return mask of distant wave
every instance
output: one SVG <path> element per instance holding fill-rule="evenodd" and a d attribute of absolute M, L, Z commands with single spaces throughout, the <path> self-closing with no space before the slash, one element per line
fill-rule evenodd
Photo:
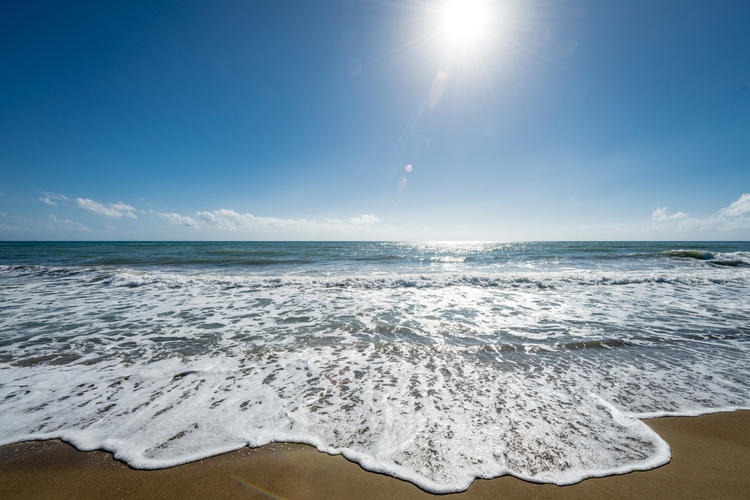
<path fill-rule="evenodd" d="M 750 265 L 750 253 L 746 252 L 718 253 L 714 253 L 704 250 L 671 250 L 661 252 L 660 255 L 671 258 L 692 259 L 704 261 L 711 265 L 726 266 L 739 266 Z"/>
<path fill-rule="evenodd" d="M 609 274 L 593 273 L 548 273 L 500 276 L 476 274 L 432 275 L 396 275 L 363 277 L 357 276 L 345 276 L 332 278 L 288 276 L 226 276 L 213 274 L 203 275 L 190 275 L 166 273 L 127 272 L 112 273 L 105 282 L 112 286 L 136 287 L 145 286 L 158 286 L 177 288 L 201 286 L 231 288 L 276 288 L 280 287 L 319 288 L 343 287 L 369 289 L 420 288 L 443 288 L 459 286 L 467 286 L 483 288 L 530 288 L 545 289 L 576 285 L 582 286 L 644 285 L 659 284 L 700 286 L 731 283 L 741 285 L 750 284 L 748 275 L 717 277 L 701 273 L 677 275 L 646 273 L 613 273 Z"/>
<path fill-rule="evenodd" d="M 467 286 L 483 288 L 530 288 L 545 289 L 574 286 L 656 285 L 660 284 L 698 286 L 729 284 L 745 285 L 750 284 L 750 276 L 747 272 L 718 274 L 707 268 L 677 272 L 673 271 L 614 271 L 610 272 L 590 271 L 507 273 L 498 274 L 474 272 L 460 273 L 406 274 L 322 276 L 303 276 L 292 274 L 258 275 L 226 274 L 211 272 L 179 273 L 175 272 L 139 270 L 105 267 L 63 267 L 25 266 L 0 266 L 0 275 L 24 277 L 65 277 L 80 276 L 87 281 L 102 282 L 107 285 L 118 287 L 132 287 L 153 286 L 171 288 L 202 287 L 237 288 L 276 288 L 280 287 L 319 288 L 345 287 L 367 289 L 422 288 L 442 288 L 460 286 Z M 259 259 L 245 262 L 263 265 L 265 260 Z"/>
<path fill-rule="evenodd" d="M 671 250 L 667 251 L 660 252 L 661 255 L 669 257 L 673 257 L 690 258 L 700 260 L 707 260 L 714 259 L 715 255 L 709 251 L 701 250 Z"/>
<path fill-rule="evenodd" d="M 400 255 L 386 254 L 384 255 L 367 255 L 351 257 L 350 259 L 354 261 L 369 262 L 374 262 L 394 260 L 403 259 L 408 257 Z"/>
<path fill-rule="evenodd" d="M 256 256 L 261 255 L 267 256 L 284 255 L 288 254 L 289 252 L 278 250 L 268 250 L 246 249 L 218 249 L 207 252 L 208 254 L 213 255 L 235 255 L 239 254 Z"/>

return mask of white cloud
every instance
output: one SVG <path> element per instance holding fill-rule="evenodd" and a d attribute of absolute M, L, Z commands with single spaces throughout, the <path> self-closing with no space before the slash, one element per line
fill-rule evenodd
<path fill-rule="evenodd" d="M 369 225 L 374 224 L 380 221 L 378 218 L 371 214 L 365 214 L 360 217 L 350 219 L 350 223 L 357 225 Z"/>
<path fill-rule="evenodd" d="M 376 216 L 368 214 L 346 220 L 326 219 L 322 222 L 305 219 L 283 219 L 271 217 L 258 217 L 248 213 L 243 214 L 227 209 L 219 209 L 212 212 L 198 212 L 197 215 L 206 225 L 229 231 L 249 230 L 268 231 L 292 231 L 296 233 L 304 233 L 334 231 L 339 232 L 356 229 L 360 230 L 365 229 L 380 221 Z"/>
<path fill-rule="evenodd" d="M 59 204 L 52 200 L 60 200 L 66 202 L 70 199 L 64 195 L 43 191 L 39 192 L 45 196 L 39 198 L 39 200 L 51 206 L 56 206 Z"/>
<path fill-rule="evenodd" d="M 650 225 L 647 231 L 668 232 L 725 232 L 750 230 L 750 206 L 750 194 L 743 194 L 738 200 L 714 214 L 703 218 L 692 218 L 681 212 L 671 215 L 667 214 L 666 207 L 657 209 L 652 215 L 653 220 L 658 222 Z"/>
<path fill-rule="evenodd" d="M 209 212 L 200 212 L 200 211 L 196 213 L 198 217 L 204 220 L 204 222 L 211 224 L 215 224 L 217 220 L 217 218 L 213 213 Z M 224 210 L 219 210 L 221 211 L 217 211 L 217 212 L 221 212 Z"/>
<path fill-rule="evenodd" d="M 734 202 L 728 207 L 721 209 L 719 213 L 725 216 L 740 216 L 750 214 L 750 194 L 743 194 L 738 200 Z"/>
<path fill-rule="evenodd" d="M 241 229 L 293 229 L 309 225 L 309 221 L 303 219 L 297 220 L 281 219 L 270 217 L 257 217 L 249 213 L 243 214 L 238 213 L 232 210 L 224 209 L 219 209 L 212 212 L 198 212 L 197 215 L 206 223 L 222 229 L 234 231 Z"/>
<path fill-rule="evenodd" d="M 190 217 L 186 216 L 182 216 L 176 213 L 158 213 L 157 211 L 157 215 L 168 220 L 172 223 L 177 225 L 191 227 L 195 229 L 201 229 L 195 221 L 195 220 Z"/>
<path fill-rule="evenodd" d="M 102 204 L 89 199 L 77 198 L 75 201 L 79 207 L 84 209 L 89 210 L 100 215 L 113 218 L 118 218 L 122 217 L 122 213 L 113 208 L 108 207 Z"/>
<path fill-rule="evenodd" d="M 667 207 L 662 208 L 658 207 L 652 214 L 653 220 L 658 221 L 662 221 L 674 219 L 683 219 L 688 217 L 688 214 L 681 212 L 676 213 L 671 215 L 667 213 Z"/>
<path fill-rule="evenodd" d="M 126 204 L 122 202 L 120 202 L 113 204 L 109 204 L 109 205 L 112 209 L 124 212 L 131 212 L 136 210 L 135 208 Z"/>
<path fill-rule="evenodd" d="M 121 202 L 105 205 L 94 201 L 90 199 L 77 198 L 75 201 L 79 207 L 93 212 L 106 217 L 119 219 L 124 216 L 133 219 L 139 218 L 133 212 L 137 210 L 133 207 Z"/>

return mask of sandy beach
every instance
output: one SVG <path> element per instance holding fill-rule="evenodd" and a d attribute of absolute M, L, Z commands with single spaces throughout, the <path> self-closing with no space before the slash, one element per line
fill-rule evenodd
<path fill-rule="evenodd" d="M 272 444 L 256 449 L 245 449 L 168 469 L 147 471 L 133 469 L 113 459 L 111 454 L 99 451 L 81 452 L 61 441 L 21 443 L 0 447 L 0 497 L 7 499 L 26 498 L 203 498 L 363 499 L 436 498 L 410 483 L 379 474 L 368 472 L 340 456 L 329 456 L 309 446 L 294 444 Z M 458 499 L 503 498 L 565 499 L 570 498 L 699 498 L 726 499 L 749 498 L 750 491 L 750 411 L 740 411 L 692 417 L 675 417 L 654 419 L 645 421 L 670 444 L 673 461 L 657 469 L 604 478 L 589 479 L 575 485 L 562 487 L 546 484 L 533 484 L 509 477 L 475 481 L 467 492 L 447 496 Z"/>

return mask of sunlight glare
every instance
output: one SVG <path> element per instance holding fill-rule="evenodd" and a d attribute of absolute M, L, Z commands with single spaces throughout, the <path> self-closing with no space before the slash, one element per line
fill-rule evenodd
<path fill-rule="evenodd" d="M 490 11 L 486 0 L 448 0 L 443 10 L 443 29 L 446 35 L 452 44 L 464 46 L 473 44 L 480 40 L 487 32 L 490 16 Z"/>

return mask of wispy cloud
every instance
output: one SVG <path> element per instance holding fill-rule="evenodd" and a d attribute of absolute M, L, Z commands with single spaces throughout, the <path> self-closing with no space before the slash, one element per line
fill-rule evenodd
<path fill-rule="evenodd" d="M 72 221 L 69 219 L 58 219 L 54 214 L 50 214 L 48 218 L 49 223 L 57 229 L 70 230 L 80 231 L 85 232 L 90 232 L 93 231 L 81 223 Z"/>
<path fill-rule="evenodd" d="M 13 233 L 20 232 L 30 232 L 31 230 L 27 228 L 15 226 L 12 226 L 5 224 L 0 223 L 0 231 L 5 232 L 9 232 Z"/>
<path fill-rule="evenodd" d="M 346 220 L 326 219 L 322 222 L 305 219 L 283 219 L 271 217 L 258 217 L 248 213 L 243 214 L 227 209 L 220 209 L 209 212 L 198 212 L 198 217 L 204 224 L 229 231 L 250 230 L 260 230 L 264 231 L 275 230 L 294 231 L 299 232 L 344 231 L 354 229 L 363 229 L 381 221 L 373 215 L 367 214 Z"/>
<path fill-rule="evenodd" d="M 656 221 L 662 221 L 674 219 L 682 219 L 688 217 L 688 213 L 679 212 L 675 214 L 668 214 L 667 207 L 660 208 L 658 207 L 652 214 L 652 219 Z"/>
<path fill-rule="evenodd" d="M 191 227 L 195 229 L 200 229 L 199 225 L 197 224 L 195 220 L 190 217 L 186 216 L 182 216 L 176 213 L 157 213 L 156 214 L 174 224 L 181 226 Z"/>
<path fill-rule="evenodd" d="M 60 219 L 51 213 L 47 218 L 40 219 L 32 218 L 28 218 L 24 216 L 8 215 L 0 213 L 3 218 L 12 220 L 16 225 L 0 224 L 0 231 L 4 232 L 19 233 L 30 233 L 40 235 L 48 234 L 67 235 L 73 232 L 92 232 L 92 230 L 80 222 L 76 222 L 66 218 Z"/>
<path fill-rule="evenodd" d="M 79 207 L 93 212 L 106 217 L 119 219 L 124 216 L 133 219 L 138 219 L 138 216 L 134 213 L 137 209 L 122 202 L 112 203 L 106 205 L 94 201 L 90 199 L 77 198 L 75 201 Z"/>
<path fill-rule="evenodd" d="M 3 232 L 17 233 L 20 232 L 27 232 L 32 231 L 26 227 L 7 225 L 9 224 L 0 223 L 0 231 Z M 22 217 L 12 216 L 7 216 L 5 212 L 0 212 L 0 217 L 12 219 L 17 222 L 21 222 L 25 221 L 26 219 Z M 18 220 L 22 219 L 21 221 Z"/>
<path fill-rule="evenodd" d="M 69 201 L 69 198 L 62 194 L 57 194 L 49 192 L 43 191 L 39 192 L 44 196 L 39 198 L 39 200 L 48 205 L 57 207 L 58 203 L 52 200 L 59 200 L 65 202 Z"/>
<path fill-rule="evenodd" d="M 657 222 L 650 225 L 647 231 L 666 232 L 728 232 L 742 230 L 750 230 L 750 194 L 743 194 L 738 200 L 723 208 L 714 214 L 703 218 L 692 218 L 681 212 L 671 215 L 667 213 L 666 208 L 657 208 L 652 215 L 652 219 Z"/>

